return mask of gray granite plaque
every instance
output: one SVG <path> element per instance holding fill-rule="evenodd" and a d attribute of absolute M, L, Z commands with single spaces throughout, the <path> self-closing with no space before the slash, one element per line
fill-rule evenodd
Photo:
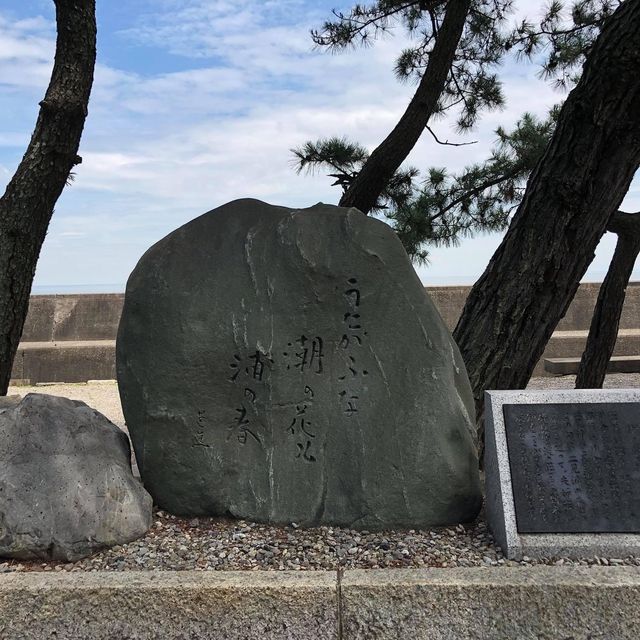
<path fill-rule="evenodd" d="M 640 533 L 640 403 L 567 403 L 563 404 L 507 404 L 503 406 L 518 532 L 523 533 L 580 533 L 585 532 Z"/>
<path fill-rule="evenodd" d="M 486 514 L 489 527 L 508 558 L 547 558 L 562 557 L 579 558 L 640 556 L 640 389 L 608 390 L 496 391 L 487 391 L 485 418 L 486 441 L 485 452 Z"/>

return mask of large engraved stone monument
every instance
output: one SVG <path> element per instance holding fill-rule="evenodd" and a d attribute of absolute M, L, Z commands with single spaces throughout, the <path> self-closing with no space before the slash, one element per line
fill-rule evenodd
<path fill-rule="evenodd" d="M 487 392 L 486 447 L 487 517 L 497 541 L 509 557 L 573 556 L 580 557 L 599 555 L 621 557 L 640 553 L 640 390 L 573 390 L 569 391 L 523 392 L 493 391 Z"/>
<path fill-rule="evenodd" d="M 144 483 L 158 505 L 171 512 L 186 515 L 229 515 L 258 521 L 312 525 L 326 523 L 360 528 L 417 527 L 472 520 L 482 504 L 472 423 L 473 399 L 459 351 L 416 275 L 399 240 L 388 226 L 357 211 L 320 204 L 305 210 L 293 210 L 253 200 L 237 200 L 205 214 L 170 234 L 146 252 L 129 279 L 117 345 L 117 369 L 123 408 Z"/>

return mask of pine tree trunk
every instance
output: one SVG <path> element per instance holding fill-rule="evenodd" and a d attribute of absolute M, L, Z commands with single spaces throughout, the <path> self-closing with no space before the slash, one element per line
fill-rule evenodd
<path fill-rule="evenodd" d="M 551 335 L 574 295 L 580 280 L 593 258 L 596 247 L 613 213 L 617 211 L 640 161 L 640 0 L 627 0 L 616 11 L 607 23 L 588 56 L 581 79 L 564 104 L 553 137 L 529 180 L 525 195 L 503 240 L 484 273 L 471 290 L 454 334 L 463 355 L 474 390 L 478 419 L 482 415 L 484 390 L 489 389 L 517 389 L 525 387 Z"/>
<path fill-rule="evenodd" d="M 609 230 L 616 232 L 618 236 L 616 248 L 606 277 L 600 289 L 591 324 L 585 350 L 582 356 L 575 386 L 577 389 L 586 388 L 601 388 L 605 379 L 607 367 L 614 350 L 627 287 L 635 262 L 640 251 L 640 214 L 618 214 L 613 217 L 614 223 L 609 225 Z M 621 215 L 629 218 L 619 219 Z"/>
<path fill-rule="evenodd" d="M 366 214 L 373 208 L 384 188 L 418 141 L 435 109 L 444 88 L 465 23 L 470 6 L 470 0 L 449 0 L 443 22 L 428 62 L 427 67 L 415 93 L 402 117 L 389 135 L 372 153 L 358 174 L 340 200 L 339 205 L 345 207 L 354 207 Z"/>
<path fill-rule="evenodd" d="M 0 395 L 6 395 L 13 362 L 27 313 L 30 293 L 37 261 L 55 204 L 65 185 L 73 166 L 81 161 L 77 154 L 81 135 L 87 113 L 87 107 L 93 78 L 96 50 L 95 0 L 54 0 L 56 6 L 57 36 L 55 60 L 50 83 L 42 102 L 35 129 L 25 155 L 0 201 Z"/>

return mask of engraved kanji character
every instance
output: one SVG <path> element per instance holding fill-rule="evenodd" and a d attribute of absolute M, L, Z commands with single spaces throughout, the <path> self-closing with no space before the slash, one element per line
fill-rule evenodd
<path fill-rule="evenodd" d="M 235 410 L 238 415 L 235 419 L 235 424 L 228 427 L 230 431 L 238 430 L 236 436 L 239 443 L 243 445 L 246 444 L 248 435 L 252 436 L 257 442 L 261 441 L 249 427 L 250 422 L 247 416 L 247 408 L 243 405 Z M 231 432 L 227 438 L 227 441 L 233 434 Z"/>
<path fill-rule="evenodd" d="M 273 363 L 273 360 L 264 354 L 257 350 L 248 358 L 253 361 L 253 365 L 247 366 L 246 372 L 250 375 L 256 380 L 261 381 L 263 376 L 265 364 L 267 362 Z"/>
<path fill-rule="evenodd" d="M 322 373 L 323 369 L 323 339 L 317 336 L 311 340 L 303 335 L 296 341 L 300 346 L 302 350 L 295 354 L 298 361 L 294 366 L 302 372 L 308 368 L 315 371 L 315 373 Z"/>
<path fill-rule="evenodd" d="M 305 414 L 307 406 L 305 405 L 296 405 L 296 415 L 293 419 L 287 430 L 292 434 L 294 434 L 296 425 L 300 417 Z"/>
<path fill-rule="evenodd" d="M 287 430 L 293 435 L 296 431 L 296 426 L 309 437 L 313 438 L 316 436 L 307 429 L 311 426 L 311 421 L 305 417 L 307 405 L 303 404 L 296 405 L 296 414 Z"/>

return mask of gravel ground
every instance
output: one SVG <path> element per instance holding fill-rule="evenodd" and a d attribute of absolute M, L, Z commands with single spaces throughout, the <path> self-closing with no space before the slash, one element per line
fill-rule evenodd
<path fill-rule="evenodd" d="M 22 396 L 31 393 L 38 393 L 65 397 L 75 400 L 81 400 L 104 415 L 119 427 L 124 428 L 125 424 L 116 381 L 111 380 L 91 381 L 87 383 L 70 383 L 66 384 L 52 383 L 44 383 L 33 386 L 25 386 L 9 387 L 8 395 L 16 394 Z"/>
<path fill-rule="evenodd" d="M 494 543 L 481 514 L 473 524 L 425 530 L 400 530 L 381 532 L 355 531 L 336 527 L 300 528 L 294 523 L 284 528 L 221 518 L 183 519 L 155 510 L 152 528 L 144 537 L 134 542 L 109 549 L 76 563 L 0 562 L 0 573 L 20 571 L 239 570 L 327 570 L 340 568 L 437 567 L 501 566 L 544 564 L 569 565 L 627 565 L 640 566 L 640 557 L 539 560 L 525 558 L 520 562 L 506 560 Z M 47 393 L 83 400 L 123 428 L 124 423 L 115 381 L 84 384 L 14 387 L 8 392 L 23 395 L 30 392 Z M 533 389 L 572 388 L 575 379 L 572 375 L 555 378 L 535 378 L 528 387 Z M 604 386 L 612 388 L 640 388 L 640 374 L 617 374 L 608 376 Z"/>
<path fill-rule="evenodd" d="M 565 376 L 549 377 L 540 377 L 532 378 L 527 388 L 530 389 L 569 389 L 574 388 L 576 376 L 570 375 Z M 640 374 L 608 374 L 605 379 L 604 388 L 636 388 L 640 387 Z"/>

